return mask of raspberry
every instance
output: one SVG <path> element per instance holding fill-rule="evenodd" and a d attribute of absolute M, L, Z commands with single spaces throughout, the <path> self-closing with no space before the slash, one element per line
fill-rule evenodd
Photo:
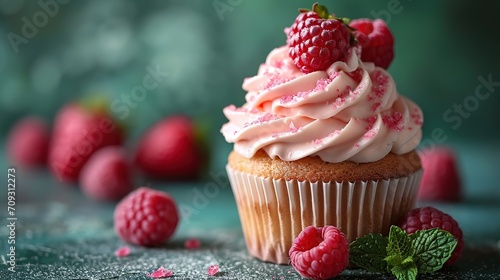
<path fill-rule="evenodd" d="M 316 227 L 312 226 L 308 226 L 299 234 L 289 252 L 290 260 L 291 264 L 300 275 L 314 279 L 327 279 L 335 276 L 341 273 L 347 266 L 349 261 L 348 244 L 346 237 L 339 229 L 334 226 Z"/>
<path fill-rule="evenodd" d="M 459 174 L 457 166 L 457 162 L 453 150 L 446 147 L 438 146 L 422 150 L 419 154 L 421 159 L 423 171 L 423 176 L 420 185 L 418 195 L 418 199 L 430 201 L 455 202 L 461 200 L 461 187 Z"/>
<path fill-rule="evenodd" d="M 46 164 L 50 138 L 50 132 L 45 122 L 37 116 L 30 116 L 24 118 L 16 123 L 8 135 L 6 151 L 12 163 L 20 166 L 29 168 L 41 166 Z"/>
<path fill-rule="evenodd" d="M 350 22 L 350 27 L 355 28 L 354 36 L 355 36 L 362 49 L 361 58 L 365 62 L 372 62 L 377 66 L 387 69 L 394 58 L 394 39 L 392 34 L 386 23 L 380 19 L 371 20 L 369 19 L 357 19 Z"/>
<path fill-rule="evenodd" d="M 299 14 L 290 28 L 285 31 L 287 34 L 287 42 L 290 48 L 289 54 L 297 67 L 304 73 L 308 73 L 320 70 L 326 70 L 330 65 L 336 61 L 343 60 L 350 46 L 351 35 L 348 28 L 344 23 L 342 19 L 336 18 L 328 14 L 326 7 L 316 4 L 313 5 L 313 11 L 304 11 Z"/>
<path fill-rule="evenodd" d="M 125 241 L 132 244 L 147 246 L 153 246 L 160 245 L 169 239 L 173 234 L 178 223 L 179 218 L 177 208 L 174 200 L 166 193 L 145 187 L 141 187 L 127 196 L 116 206 L 114 214 L 114 224 L 115 232 Z"/>
<path fill-rule="evenodd" d="M 454 235 L 458 243 L 451 256 L 445 264 L 449 266 L 455 263 L 460 257 L 462 253 L 464 243 L 462 231 L 456 221 L 449 215 L 433 207 L 423 207 L 414 209 L 411 211 L 404 217 L 398 221 L 397 225 L 399 226 L 409 234 L 416 232 L 418 230 L 422 230 L 434 228 L 439 228 L 447 231 Z"/>
<path fill-rule="evenodd" d="M 89 197 L 97 200 L 108 201 L 116 201 L 122 198 L 134 189 L 131 174 L 131 168 L 126 159 L 125 154 L 121 147 L 115 146 L 108 146 L 97 151 L 92 155 L 84 166 L 80 173 L 80 182 L 83 192 Z"/>
<path fill-rule="evenodd" d="M 196 179 L 200 174 L 203 163 L 202 151 L 197 141 L 197 134 L 195 128 L 195 124 L 192 119 L 186 116 L 174 115 L 161 120 L 151 127 L 141 138 L 139 142 L 135 157 L 136 164 L 143 173 L 151 177 L 159 179 Z"/>

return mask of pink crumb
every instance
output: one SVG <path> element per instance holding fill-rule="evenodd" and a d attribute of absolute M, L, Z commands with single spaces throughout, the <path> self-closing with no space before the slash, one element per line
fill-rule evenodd
<path fill-rule="evenodd" d="M 336 77 L 340 76 L 340 72 L 335 71 L 329 74 L 329 78 L 331 81 L 335 79 Z"/>
<path fill-rule="evenodd" d="M 294 100 L 294 96 L 292 95 L 285 95 L 281 97 L 280 100 L 280 104 L 285 104 L 293 101 Z"/>
<path fill-rule="evenodd" d="M 309 90 L 311 91 L 302 91 L 297 93 L 296 96 L 300 98 L 304 98 L 308 97 L 308 95 L 313 91 Z"/>
<path fill-rule="evenodd" d="M 123 246 L 119 248 L 114 252 L 114 253 L 116 257 L 125 257 L 129 255 L 130 253 L 130 248 L 127 246 Z"/>
<path fill-rule="evenodd" d="M 331 137 L 336 136 L 340 134 L 340 130 L 336 130 L 328 135 Z"/>
<path fill-rule="evenodd" d="M 320 145 L 324 142 L 320 139 L 315 139 L 314 141 L 313 139 L 313 144 L 318 145 Z"/>
<path fill-rule="evenodd" d="M 364 134 L 363 138 L 368 139 L 372 139 L 376 134 L 378 132 L 373 129 L 372 129 L 368 131 Z"/>
<path fill-rule="evenodd" d="M 381 103 L 379 102 L 375 102 L 372 106 L 372 112 L 374 112 L 380 107 Z"/>
<path fill-rule="evenodd" d="M 299 129 L 299 128 L 295 126 L 293 122 L 291 122 L 289 126 L 289 132 L 294 133 L 296 133 Z"/>
<path fill-rule="evenodd" d="M 201 241 L 199 239 L 195 238 L 188 238 L 184 243 L 184 247 L 187 249 L 193 250 L 194 249 L 198 249 L 201 245 Z"/>
<path fill-rule="evenodd" d="M 156 279 L 159 278 L 164 278 L 172 276 L 173 274 L 172 270 L 166 270 L 162 265 L 160 268 L 150 274 L 151 273 L 148 273 L 145 275 Z"/>
<path fill-rule="evenodd" d="M 369 94 L 368 98 L 370 101 L 378 98 L 382 98 L 385 94 L 386 92 L 386 88 L 389 81 L 389 77 L 383 74 L 382 74 L 381 70 L 376 72 L 372 73 L 371 78 L 374 83 L 371 89 L 373 91 Z"/>
<path fill-rule="evenodd" d="M 316 85 L 313 91 L 315 91 L 324 90 L 327 85 L 331 82 L 331 79 L 327 78 L 320 78 L 316 83 Z"/>
<path fill-rule="evenodd" d="M 271 121 L 272 120 L 276 120 L 278 118 L 277 115 L 269 113 L 266 113 L 266 114 L 259 118 L 258 119 L 258 120 L 260 123 L 265 122 Z"/>
<path fill-rule="evenodd" d="M 403 119 L 403 117 L 401 113 L 399 112 L 394 112 L 390 115 L 384 115 L 383 114 L 382 119 L 385 125 L 392 129 L 394 129 L 398 131 L 401 131 L 404 127 L 401 123 Z"/>
<path fill-rule="evenodd" d="M 218 273 L 219 269 L 219 265 L 217 264 L 215 265 L 211 265 L 208 269 L 208 271 L 207 271 L 210 276 L 213 276 Z"/>
<path fill-rule="evenodd" d="M 264 88 L 266 90 L 270 89 L 277 86 L 285 83 L 291 80 L 290 78 L 281 78 L 276 75 L 272 75 L 274 76 L 271 76 L 269 81 Z"/>
<path fill-rule="evenodd" d="M 367 125 L 366 130 L 371 130 L 373 126 L 377 119 L 377 115 L 372 115 L 365 119 L 365 121 L 368 123 L 368 127 Z"/>
<path fill-rule="evenodd" d="M 423 123 L 421 114 L 418 111 L 417 113 L 413 113 L 410 115 L 416 125 L 422 125 Z"/>
<path fill-rule="evenodd" d="M 359 144 L 358 142 L 354 144 L 354 147 L 359 148 L 360 146 L 360 142 Z"/>

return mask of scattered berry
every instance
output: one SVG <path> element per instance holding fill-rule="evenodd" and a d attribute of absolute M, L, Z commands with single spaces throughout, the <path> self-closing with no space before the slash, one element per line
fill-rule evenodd
<path fill-rule="evenodd" d="M 354 35 L 362 49 L 361 58 L 364 62 L 372 62 L 377 66 L 387 69 L 394 58 L 394 38 L 390 30 L 387 25 L 383 20 L 379 19 L 372 20 L 368 19 L 357 19 L 350 22 L 349 26 L 356 29 Z"/>
<path fill-rule="evenodd" d="M 335 276 L 341 273 L 347 266 L 349 262 L 348 242 L 344 234 L 338 228 L 330 226 L 320 227 L 308 226 L 299 234 L 289 252 L 290 260 L 291 264 L 299 274 L 305 277 L 315 279 L 327 279 Z"/>
<path fill-rule="evenodd" d="M 315 3 L 313 6 L 312 11 L 300 10 L 301 12 L 297 17 L 291 27 L 286 30 L 287 36 L 287 42 L 290 48 L 289 55 L 293 60 L 295 65 L 304 73 L 308 73 L 320 70 L 325 70 L 336 61 L 343 60 L 345 57 L 351 44 L 351 35 L 347 26 L 342 19 L 330 15 L 326 7 Z"/>
<path fill-rule="evenodd" d="M 104 147 L 112 145 L 120 145 L 123 141 L 123 135 L 121 130 L 105 110 L 90 108 L 85 108 L 81 105 L 72 103 L 63 107 L 56 117 L 49 154 L 49 164 L 54 175 L 62 182 L 73 182 L 77 181 L 82 168 L 93 153 Z"/>
<path fill-rule="evenodd" d="M 16 123 L 10 132 L 7 141 L 7 152 L 12 163 L 21 167 L 32 167 L 41 166 L 46 164 L 48 151 L 50 134 L 47 126 L 44 121 L 37 117 L 26 117 Z"/>
<path fill-rule="evenodd" d="M 115 209 L 114 216 L 114 228 L 119 237 L 128 243 L 145 246 L 153 246 L 160 245 L 167 241 L 173 234 L 178 223 L 179 218 L 176 204 L 174 200 L 166 193 L 145 187 L 141 187 L 131 193 L 119 202 Z"/>
<path fill-rule="evenodd" d="M 461 198 L 461 187 L 455 154 L 451 148 L 443 147 L 439 146 L 426 149 L 419 153 L 421 160 L 423 171 L 423 176 L 419 187 L 418 198 L 422 200 L 432 201 L 453 202 L 459 201 Z"/>
<path fill-rule="evenodd" d="M 140 141 L 136 154 L 136 164 L 145 174 L 155 178 L 166 179 L 193 179 L 199 176 L 203 161 L 200 149 L 197 145 L 195 135 L 195 129 L 192 120 L 187 117 L 181 116 L 174 116 L 165 119 L 157 123 L 145 133 Z"/>
<path fill-rule="evenodd" d="M 215 264 L 217 265 L 211 265 L 208 269 L 208 271 L 207 271 L 210 276 L 213 276 L 217 274 L 219 270 L 219 265 Z"/>
<path fill-rule="evenodd" d="M 162 265 L 160 268 L 150 274 L 151 273 L 148 273 L 145 275 L 156 279 L 159 278 L 165 278 L 169 277 L 173 275 L 173 271 L 171 270 L 166 270 Z"/>
<path fill-rule="evenodd" d="M 451 256 L 445 264 L 448 266 L 454 264 L 460 257 L 462 253 L 464 243 L 462 231 L 456 221 L 452 217 L 433 207 L 423 207 L 414 209 L 411 211 L 397 223 L 401 228 L 409 234 L 411 234 L 419 230 L 423 230 L 437 228 L 450 232 L 457 240 L 457 244 Z"/>
<path fill-rule="evenodd" d="M 96 151 L 90 158 L 83 168 L 80 175 L 80 184 L 84 193 L 89 197 L 97 200 L 110 201 L 119 200 L 133 190 L 133 185 L 130 166 L 121 147 L 115 146 L 109 146 Z"/>
<path fill-rule="evenodd" d="M 199 239 L 193 238 L 188 238 L 184 243 L 184 247 L 187 249 L 193 250 L 194 249 L 198 249 L 201 245 L 201 243 Z"/>
<path fill-rule="evenodd" d="M 114 252 L 114 253 L 116 257 L 125 257 L 129 255 L 130 253 L 130 248 L 127 246 L 123 246 L 119 248 Z"/>

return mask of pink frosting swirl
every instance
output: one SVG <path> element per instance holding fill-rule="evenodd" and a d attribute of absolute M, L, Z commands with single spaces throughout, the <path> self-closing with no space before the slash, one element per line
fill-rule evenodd
<path fill-rule="evenodd" d="M 391 75 L 383 69 L 371 63 L 363 63 L 360 58 L 360 49 L 356 47 L 350 49 L 347 62 L 337 61 L 326 70 L 304 74 L 294 65 L 288 54 L 289 47 L 283 46 L 270 52 L 265 63 L 261 65 L 256 76 L 244 80 L 243 89 L 247 91 L 246 102 L 242 107 L 228 106 L 223 111 L 229 122 L 223 125 L 221 131 L 227 141 L 234 144 L 234 149 L 243 156 L 250 158 L 259 150 L 264 150 L 272 159 L 277 157 L 288 162 L 310 156 L 319 156 L 323 161 L 335 163 L 344 161 L 363 162 L 371 162 L 381 159 L 389 153 L 403 154 L 415 149 L 422 137 L 422 113 L 419 107 L 407 98 L 399 95 Z"/>

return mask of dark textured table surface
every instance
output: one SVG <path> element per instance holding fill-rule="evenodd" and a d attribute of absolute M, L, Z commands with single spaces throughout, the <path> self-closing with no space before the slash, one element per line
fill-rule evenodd
<path fill-rule="evenodd" d="M 44 171 L 30 173 L 18 171 L 16 191 L 16 261 L 15 272 L 8 271 L 8 234 L 7 209 L 0 209 L 0 279 L 152 279 L 145 275 L 162 266 L 173 271 L 174 275 L 170 279 L 302 279 L 290 266 L 264 263 L 250 257 L 246 251 L 235 203 L 229 186 L 218 181 L 216 194 L 209 197 L 202 195 L 206 186 L 215 180 L 209 178 L 204 182 L 181 183 L 151 183 L 153 187 L 167 191 L 175 198 L 182 213 L 182 221 L 173 238 L 162 248 L 143 248 L 130 245 L 131 255 L 121 258 L 114 257 L 114 251 L 124 244 L 113 232 L 112 214 L 115 204 L 95 202 L 83 196 L 78 188 L 62 186 Z M 461 225 L 465 235 L 466 248 L 460 261 L 454 266 L 430 275 L 421 275 L 418 279 L 500 279 L 500 192 L 494 180 L 498 177 L 484 168 L 498 168 L 485 164 L 478 166 L 474 160 L 482 160 L 486 157 L 497 158 L 500 153 L 463 149 L 463 153 L 473 161 L 466 164 L 467 174 L 482 175 L 483 180 L 480 191 L 469 192 L 470 188 L 465 188 L 466 200 L 458 204 L 431 204 L 455 217 Z M 357 269 L 347 269 L 337 279 L 394 279 L 388 276 L 368 273 Z M 201 248 L 194 250 L 185 250 L 182 243 L 189 237 L 199 238 L 202 242 Z M 211 264 L 219 264 L 221 270 L 214 276 L 209 276 L 206 271 Z M 0 195 L 2 208 L 6 208 L 7 194 L 4 190 Z M 470 177 L 464 180 L 466 185 L 478 183 Z M 0 177 L 7 181 L 6 171 Z"/>

